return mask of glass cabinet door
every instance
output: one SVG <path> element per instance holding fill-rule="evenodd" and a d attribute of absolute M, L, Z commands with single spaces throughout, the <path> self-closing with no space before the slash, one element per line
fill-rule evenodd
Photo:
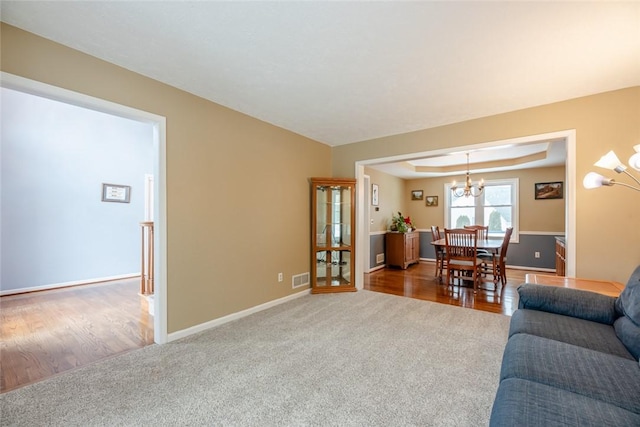
<path fill-rule="evenodd" d="M 355 236 L 353 232 L 353 224 L 355 216 L 355 180 L 312 178 L 313 225 L 312 246 L 313 246 L 312 289 L 313 293 L 326 292 L 355 291 L 355 286 L 352 280 Z"/>
<path fill-rule="evenodd" d="M 317 278 L 317 286 L 347 286 L 351 285 L 351 251 L 316 251 Z"/>
<path fill-rule="evenodd" d="M 343 246 L 352 246 L 351 237 L 351 197 L 353 189 L 349 187 L 337 186 L 318 186 L 316 189 L 316 198 L 317 202 L 316 209 L 316 226 L 317 246 L 335 248 Z"/>

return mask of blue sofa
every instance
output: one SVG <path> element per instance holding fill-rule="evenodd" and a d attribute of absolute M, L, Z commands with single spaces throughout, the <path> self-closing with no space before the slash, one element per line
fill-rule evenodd
<path fill-rule="evenodd" d="M 640 265 L 631 276 L 623 292 L 616 298 L 573 289 L 523 283 L 518 289 L 519 305 L 511 320 L 508 340 L 503 357 L 499 386 L 492 409 L 490 426 L 598 426 L 640 426 Z"/>

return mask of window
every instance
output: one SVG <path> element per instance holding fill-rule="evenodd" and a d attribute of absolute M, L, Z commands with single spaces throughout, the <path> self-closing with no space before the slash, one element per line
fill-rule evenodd
<path fill-rule="evenodd" d="M 480 197 L 456 197 L 452 195 L 451 184 L 445 184 L 445 228 L 461 228 L 465 225 L 480 224 L 489 226 L 489 236 L 494 237 L 502 237 L 507 227 L 513 227 L 512 242 L 518 242 L 518 189 L 519 183 L 518 178 L 510 179 L 485 181 L 485 189 Z"/>

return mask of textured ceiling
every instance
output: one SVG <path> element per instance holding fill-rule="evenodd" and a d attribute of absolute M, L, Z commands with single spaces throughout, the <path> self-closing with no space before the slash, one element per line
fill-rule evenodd
<path fill-rule="evenodd" d="M 1 17 L 3 21 L 326 144 L 334 146 L 447 124 L 640 84 L 640 3 L 636 2 L 319 2 L 170 2 L 134 1 L 104 2 L 15 2 L 1 1 Z"/>

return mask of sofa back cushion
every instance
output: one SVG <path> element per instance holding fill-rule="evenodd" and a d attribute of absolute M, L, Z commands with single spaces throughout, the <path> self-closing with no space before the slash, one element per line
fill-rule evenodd
<path fill-rule="evenodd" d="M 614 323 L 616 334 L 623 343 L 636 359 L 640 359 L 640 266 L 638 266 L 629 279 L 625 288 L 616 301 L 615 306 L 616 310 L 621 317 Z"/>
<path fill-rule="evenodd" d="M 568 288 L 526 283 L 518 287 L 519 300 L 518 309 L 529 309 L 558 314 L 611 325 L 621 314 L 616 306 L 618 299 L 613 297 L 592 292 Z"/>
<path fill-rule="evenodd" d="M 623 316 L 614 321 L 614 327 L 616 335 L 636 360 L 640 360 L 640 327 L 636 326 L 627 316 Z"/>
<path fill-rule="evenodd" d="M 640 266 L 638 266 L 630 277 L 623 291 L 617 299 L 615 306 L 618 315 L 622 315 L 628 317 L 635 325 L 640 326 Z"/>

